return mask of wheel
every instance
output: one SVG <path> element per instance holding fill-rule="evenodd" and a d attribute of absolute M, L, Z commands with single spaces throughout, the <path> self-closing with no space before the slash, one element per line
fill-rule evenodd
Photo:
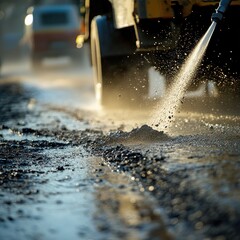
<path fill-rule="evenodd" d="M 133 29 L 116 30 L 113 26 L 113 23 L 104 16 L 102 17 L 98 16 L 93 19 L 91 26 L 91 53 L 94 75 L 94 79 L 96 98 L 99 104 L 107 107 L 140 105 L 143 101 L 148 92 L 147 65 L 139 54 L 134 54 L 135 48 L 135 37 Z"/>

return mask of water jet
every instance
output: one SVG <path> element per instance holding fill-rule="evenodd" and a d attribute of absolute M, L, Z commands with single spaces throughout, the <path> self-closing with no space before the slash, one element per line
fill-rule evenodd
<path fill-rule="evenodd" d="M 184 95 L 192 80 L 203 58 L 211 38 L 218 22 L 222 20 L 223 15 L 231 1 L 232 0 L 223 0 L 219 2 L 219 7 L 217 8 L 215 13 L 213 13 L 211 18 L 212 22 L 210 26 L 207 31 L 189 55 L 182 66 L 179 72 L 174 79 L 172 84 L 167 92 L 164 100 L 158 105 L 152 120 L 152 124 L 153 128 L 157 129 L 162 131 L 171 126 L 174 120 L 176 113 L 179 109 L 180 106 L 183 101 Z"/>

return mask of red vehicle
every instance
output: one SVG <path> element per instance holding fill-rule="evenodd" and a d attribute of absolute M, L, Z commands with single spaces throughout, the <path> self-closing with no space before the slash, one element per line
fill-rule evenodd
<path fill-rule="evenodd" d="M 42 59 L 46 57 L 69 56 L 73 56 L 76 52 L 76 39 L 80 33 L 80 20 L 79 15 L 77 9 L 75 5 L 68 4 L 66 5 L 46 5 L 34 7 L 29 9 L 28 12 L 29 13 L 25 19 L 25 24 L 26 24 L 30 42 L 31 46 L 31 56 L 33 67 L 38 66 Z"/>

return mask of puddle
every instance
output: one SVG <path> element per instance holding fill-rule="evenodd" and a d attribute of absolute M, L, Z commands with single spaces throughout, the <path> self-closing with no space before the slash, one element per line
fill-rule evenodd
<path fill-rule="evenodd" d="M 150 196 L 146 197 L 146 195 L 139 192 L 139 186 L 134 182 L 133 182 L 129 176 L 116 173 L 107 168 L 97 173 L 103 181 L 99 183 L 96 189 L 97 190 L 95 195 L 98 207 L 95 216 L 95 221 L 99 231 L 105 233 L 105 239 L 123 239 L 130 240 L 134 239 L 138 240 L 153 239 L 162 239 L 169 240 L 173 239 L 171 234 L 168 230 L 162 217 L 162 212 L 154 209 L 156 202 Z"/>

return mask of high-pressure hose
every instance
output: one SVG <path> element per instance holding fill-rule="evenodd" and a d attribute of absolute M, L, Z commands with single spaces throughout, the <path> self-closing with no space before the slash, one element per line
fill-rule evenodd
<path fill-rule="evenodd" d="M 217 23 L 222 20 L 223 16 L 223 15 L 227 9 L 229 5 L 231 2 L 231 0 L 221 0 L 219 4 L 218 8 L 217 8 L 215 13 L 213 13 L 211 18 L 213 22 L 214 21 L 217 22 Z"/>

